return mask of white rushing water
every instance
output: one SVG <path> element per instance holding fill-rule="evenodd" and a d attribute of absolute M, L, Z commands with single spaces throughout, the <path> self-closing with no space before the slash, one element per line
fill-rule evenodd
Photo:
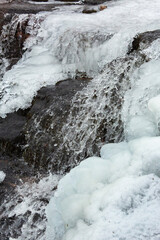
<path fill-rule="evenodd" d="M 125 74 L 130 81 L 131 88 L 127 91 L 127 87 L 122 88 L 124 99 L 122 118 L 124 125 L 125 140 L 119 143 L 107 144 L 101 148 L 100 157 L 92 157 L 82 161 L 80 165 L 71 170 L 67 175 L 60 180 L 57 191 L 50 201 L 46 209 L 48 221 L 46 234 L 43 239 L 52 240 L 134 240 L 160 240 L 160 234 L 160 144 L 159 130 L 160 108 L 160 40 L 155 40 L 152 44 L 141 51 L 150 61 L 137 65 L 131 64 L 131 70 Z M 9 113 L 18 109 L 28 107 L 39 89 L 43 86 L 54 84 L 60 80 L 75 76 L 80 73 L 84 73 L 93 78 L 87 89 L 95 88 L 100 94 L 107 85 L 116 84 L 118 80 L 117 76 L 123 72 L 118 67 L 125 67 L 125 63 L 120 63 L 122 58 L 124 60 L 134 36 L 138 33 L 153 30 L 160 29 L 160 0 L 120 0 L 109 2 L 107 10 L 91 15 L 85 15 L 78 12 L 78 7 L 69 7 L 46 14 L 44 19 L 39 28 L 37 35 L 27 39 L 25 46 L 27 50 L 21 59 L 10 71 L 6 72 L 0 84 L 2 91 L 0 102 L 0 114 L 3 118 Z M 101 100 L 101 93 L 98 97 L 95 113 L 99 116 L 100 110 L 105 117 L 104 107 L 106 103 L 103 95 Z M 115 68 L 115 75 L 110 71 L 108 63 L 119 58 L 119 63 Z M 27 231 L 28 225 L 25 225 L 21 232 L 24 239 L 31 239 Z M 86 126 L 86 136 L 93 134 L 87 131 L 87 123 L 84 112 L 82 111 L 82 120 Z M 90 110 L 89 103 L 92 108 L 93 102 L 88 99 L 85 106 Z M 19 205 L 11 213 L 19 215 Z M 69 115 L 68 126 L 75 121 Z M 64 129 L 67 136 L 73 137 L 71 132 Z M 31 203 L 27 195 L 28 206 L 33 210 Z M 85 89 L 83 93 L 89 96 L 89 92 Z M 134 56 L 134 64 L 139 56 Z M 116 118 L 118 113 L 117 108 L 114 113 Z M 81 137 L 77 143 L 81 145 Z M 76 120 L 75 127 L 79 124 Z M 75 134 L 80 135 L 78 130 Z M 54 185 L 56 181 L 52 179 Z"/>
<path fill-rule="evenodd" d="M 8 113 L 18 109 L 28 107 L 31 103 L 33 97 L 40 88 L 49 84 L 54 84 L 60 80 L 75 76 L 76 72 L 87 72 L 89 76 L 94 76 L 99 70 L 103 69 L 104 65 L 116 58 L 125 55 L 128 48 L 128 45 L 135 34 L 140 31 L 152 30 L 159 27 L 159 0 L 154 0 L 152 3 L 148 0 L 140 0 L 132 1 L 125 0 L 107 3 L 108 8 L 100 13 L 90 15 L 73 12 L 79 10 L 75 7 L 64 7 L 64 10 L 58 10 L 48 15 L 43 22 L 37 34 L 37 37 L 29 38 L 26 44 L 27 51 L 19 62 L 9 71 L 5 74 L 3 80 L 0 84 L 0 88 L 3 96 L 0 102 L 0 113 L 3 118 Z M 105 41 L 107 37 L 109 40 Z M 109 37 L 113 34 L 112 38 Z"/>

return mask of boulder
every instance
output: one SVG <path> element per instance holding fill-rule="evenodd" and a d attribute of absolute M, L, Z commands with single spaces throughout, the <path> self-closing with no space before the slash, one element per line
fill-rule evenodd
<path fill-rule="evenodd" d="M 82 12 L 82 13 L 86 14 L 90 14 L 98 12 L 96 11 L 98 10 L 91 8 L 84 8 Z"/>
<path fill-rule="evenodd" d="M 27 115 L 27 121 L 24 128 L 27 145 L 24 150 L 23 156 L 27 162 L 32 165 L 38 169 L 45 169 L 52 168 L 53 172 L 61 171 L 68 168 L 67 163 L 68 156 L 66 152 L 65 147 L 62 147 L 64 137 L 62 133 L 62 129 L 66 122 L 67 116 L 69 115 L 70 109 L 72 105 L 72 100 L 73 96 L 85 86 L 87 85 L 89 79 L 67 79 L 69 80 L 62 81 L 53 86 L 44 87 L 39 91 L 37 95 L 34 99 L 31 107 Z"/>
<path fill-rule="evenodd" d="M 58 153 L 61 157 L 59 162 L 59 164 L 57 160 L 53 166 L 54 170 L 57 170 L 61 160 L 65 153 L 63 153 L 59 147 L 63 140 L 63 137 L 61 133 L 61 130 L 66 121 L 66 119 L 69 113 L 73 97 L 75 93 L 83 88 L 88 83 L 88 79 L 68 79 L 68 80 L 59 82 L 54 86 L 43 87 L 42 89 L 38 91 L 37 96 L 33 99 L 32 106 L 25 110 L 20 110 L 16 112 L 8 114 L 6 118 L 0 118 L 0 156 L 3 157 L 7 156 L 14 158 L 19 158 L 23 157 L 29 164 L 33 166 L 37 169 L 42 169 L 46 170 L 48 168 L 48 164 L 53 157 L 53 155 L 57 156 Z M 36 123 L 37 121 L 38 125 Z"/>

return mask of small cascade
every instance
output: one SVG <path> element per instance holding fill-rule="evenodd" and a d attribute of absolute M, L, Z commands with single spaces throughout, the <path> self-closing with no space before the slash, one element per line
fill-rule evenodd
<path fill-rule="evenodd" d="M 1 69 L 0 73 L 2 79 L 2 77 L 6 71 L 12 68 L 12 66 L 16 64 L 22 56 L 27 47 L 26 45 L 25 47 L 25 42 L 29 44 L 30 40 L 26 40 L 30 37 L 35 37 L 37 33 L 40 26 L 40 24 L 43 20 L 45 14 L 41 14 L 37 15 L 33 14 L 14 14 L 8 13 L 3 16 L 4 19 L 2 25 L 0 40 L 0 49 Z"/>
<path fill-rule="evenodd" d="M 116 143 L 121 141 L 124 139 L 123 124 L 122 120 L 121 111 L 123 105 L 125 92 L 131 87 L 130 82 L 130 77 L 135 68 L 136 67 L 141 65 L 145 61 L 144 56 L 133 56 L 135 55 L 124 58 L 120 58 L 113 61 L 105 66 L 105 70 L 95 78 L 88 84 L 86 88 L 76 94 L 72 101 L 72 106 L 70 110 L 70 113 L 67 119 L 67 123 L 62 127 L 63 141 L 62 145 L 66 150 L 66 151 L 69 156 L 69 160 L 70 164 L 75 165 L 81 160 L 87 157 L 94 155 L 98 155 L 100 149 L 104 143 Z"/>

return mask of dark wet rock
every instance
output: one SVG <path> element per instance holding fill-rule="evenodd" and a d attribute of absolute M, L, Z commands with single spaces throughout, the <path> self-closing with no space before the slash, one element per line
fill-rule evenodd
<path fill-rule="evenodd" d="M 0 157 L 0 170 L 2 170 L 5 172 L 6 176 L 5 180 L 0 184 L 0 206 L 8 196 L 14 195 L 14 191 L 17 185 L 21 184 L 23 180 L 29 179 L 34 176 L 36 175 L 33 168 L 31 166 L 29 167 L 25 161 L 24 163 L 24 160 L 17 157 L 9 157 L 6 155 Z"/>
<path fill-rule="evenodd" d="M 3 201 L 0 205 L 0 239 L 4 239 L 9 240 L 10 237 L 14 239 L 18 237 L 21 239 L 35 240 L 36 239 L 44 239 L 44 234 L 46 227 L 46 216 L 45 207 L 48 203 L 51 197 L 54 193 L 54 190 L 50 189 L 50 184 L 54 187 L 58 182 L 58 178 L 56 184 L 54 180 L 52 183 L 50 183 L 48 177 L 43 179 L 44 175 L 40 175 L 35 178 L 28 177 L 25 183 L 22 177 L 23 184 L 19 184 L 13 193 L 9 191 L 3 199 Z M 46 190 L 44 187 L 46 182 Z M 39 180 L 43 178 L 42 182 Z M 38 179 L 38 181 L 34 180 Z M 18 213 L 17 211 L 18 208 Z"/>
<path fill-rule="evenodd" d="M 41 217 L 39 213 L 35 213 L 32 220 L 33 220 L 33 224 L 34 223 L 39 220 L 40 216 Z"/>
<path fill-rule="evenodd" d="M 3 226 L 1 236 L 2 238 L 0 239 L 8 239 L 5 237 L 7 236 L 5 235 L 10 236 L 12 233 L 10 233 L 11 230 L 16 238 L 17 237 L 21 234 L 21 228 L 25 220 L 22 218 L 18 219 L 18 221 L 14 221 L 16 220 L 16 216 L 14 214 L 14 216 L 7 218 L 2 218 L 0 221 L 1 225 Z M 14 226 L 13 227 L 13 229 L 12 230 L 7 227 L 10 225 Z M 16 233 L 14 230 L 14 229 L 16 229 Z M 5 232 L 4 236 L 3 233 L 3 232 Z M 19 231 L 18 233 L 17 231 L 18 229 Z M 17 222 L 16 223 L 16 224 L 13 223 Z"/>
<path fill-rule="evenodd" d="M 106 2 L 106 0 L 83 0 L 84 5 L 85 4 L 92 5 L 96 5 L 101 4 L 105 2 Z M 112 1 L 110 0 L 109 0 L 108 1 Z"/>
<path fill-rule="evenodd" d="M 0 11 L 0 33 L 1 35 L 1 31 L 3 26 L 4 16 L 3 12 Z"/>
<path fill-rule="evenodd" d="M 25 122 L 26 124 L 26 119 L 25 114 L 22 113 L 22 111 L 19 111 L 15 113 L 8 114 L 7 118 L 3 119 L 4 118 L 0 118 L 0 149 L 1 155 L 15 156 L 20 157 L 22 156 L 22 147 L 24 146 L 25 142 L 25 137 L 23 129 Z"/>
<path fill-rule="evenodd" d="M 158 29 L 159 30 L 150 31 L 138 34 L 134 37 L 132 44 L 128 53 L 130 54 L 131 53 L 134 51 L 138 51 L 148 47 L 151 43 L 159 38 L 160 38 L 160 30 Z"/>
<path fill-rule="evenodd" d="M 48 2 L 48 0 L 32 0 L 32 2 Z"/>
<path fill-rule="evenodd" d="M 107 6 L 105 5 L 101 5 L 98 7 L 94 7 L 94 8 L 89 6 L 85 6 L 82 12 L 82 13 L 86 14 L 90 14 L 98 12 L 103 10 L 107 8 Z"/>
<path fill-rule="evenodd" d="M 28 15 L 25 16 L 24 19 L 20 20 L 18 14 L 5 14 L 3 20 L 3 26 L 1 32 L 1 42 L 3 58 L 7 59 L 9 62 L 8 70 L 15 64 L 16 64 L 18 60 L 22 57 L 22 55 L 24 52 L 23 48 L 25 40 L 30 36 L 29 27 L 28 29 L 29 21 L 32 17 L 33 19 L 33 15 L 32 14 Z"/>
<path fill-rule="evenodd" d="M 73 96 L 87 84 L 89 80 L 80 80 L 82 79 L 72 80 L 72 79 L 60 82 L 54 86 L 50 86 L 42 88 L 38 93 L 36 97 L 33 101 L 32 106 L 28 114 L 28 119 L 25 127 L 27 146 L 25 150 L 23 155 L 26 161 L 33 165 L 37 168 L 48 169 L 48 165 L 52 166 L 53 171 L 60 170 L 60 166 L 62 166 L 62 157 L 63 159 L 63 165 L 65 165 L 65 148 L 62 153 L 62 148 L 61 147 L 63 140 L 62 129 L 64 125 L 69 114 L 70 109 Z"/>
<path fill-rule="evenodd" d="M 10 217 L 2 217 L 0 220 L 0 224 L 1 228 L 0 237 L 1 237 L 0 239 L 7 240 L 10 238 L 8 237 L 14 236 L 14 238 L 19 238 L 17 237 L 21 235 L 21 229 L 23 225 L 28 219 L 29 212 L 28 210 L 28 214 L 18 216 L 14 215 Z"/>
<path fill-rule="evenodd" d="M 24 157 L 27 162 L 28 162 L 37 169 L 42 169 L 46 170 L 48 168 L 48 164 L 51 160 L 53 152 L 57 151 L 59 145 L 62 141 L 61 130 L 66 119 L 69 113 L 70 108 L 72 99 L 75 93 L 80 90 L 89 82 L 86 78 L 85 80 L 79 79 L 73 80 L 69 80 L 63 81 L 56 84 L 56 86 L 50 86 L 42 88 L 34 99 L 31 108 L 24 111 L 22 110 L 16 111 L 18 112 L 8 114 L 6 118 L 0 118 L 0 153 L 2 157 L 7 156 L 14 158 Z M 57 165 L 56 168 L 57 171 Z"/>
<path fill-rule="evenodd" d="M 49 4 L 32 4 L 27 2 L 23 2 L 13 1 L 12 3 L 0 4 L 1 9 L 0 10 L 0 32 L 1 34 L 0 39 L 0 43 L 2 47 L 2 52 L 0 52 L 0 65 L 2 65 L 1 60 L 2 58 L 6 58 L 9 62 L 8 70 L 21 58 L 23 53 L 24 53 L 24 48 L 23 50 L 25 40 L 34 32 L 36 36 L 38 30 L 38 26 L 43 20 L 43 16 L 36 18 L 35 14 L 41 11 L 52 11 L 55 7 L 59 6 L 63 6 L 57 3 Z M 20 14 L 25 14 L 27 15 L 23 18 L 19 19 Z M 73 3 L 67 3 L 66 1 L 65 5 L 71 4 Z"/>
<path fill-rule="evenodd" d="M 10 3 L 8 3 L 0 4 L 1 10 L 0 8 L 0 12 L 6 13 L 10 13 L 15 14 L 15 13 L 20 14 L 26 14 L 24 13 L 31 14 L 35 14 L 41 11 L 51 11 L 58 6 L 62 6 L 62 4 L 62 3 L 59 4 L 57 0 L 57 3 L 55 2 L 48 4 L 47 2 L 46 4 L 44 3 L 48 1 L 47 0 L 39 1 L 39 4 L 35 4 L 36 1 L 18 0 L 17 1 L 13 1 Z M 77 2 L 79 1 L 67 1 L 63 0 L 64 4 L 63 5 L 70 5 L 75 4 L 74 2 L 78 3 Z M 42 4 L 40 3 L 41 1 L 42 3 Z M 80 4 L 79 2 L 78 4 Z M 31 3 L 32 2 L 34 3 Z"/>
<path fill-rule="evenodd" d="M 84 8 L 82 12 L 82 13 L 86 14 L 90 14 L 98 12 L 97 11 L 97 9 L 89 8 Z"/>

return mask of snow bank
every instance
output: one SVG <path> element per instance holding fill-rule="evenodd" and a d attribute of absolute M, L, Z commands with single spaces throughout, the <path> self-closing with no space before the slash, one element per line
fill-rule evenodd
<path fill-rule="evenodd" d="M 141 239 L 146 239 L 146 236 L 150 236 L 149 240 L 157 238 L 151 238 L 159 232 L 160 210 L 159 206 L 160 176 L 160 137 L 155 137 L 151 138 L 147 137 L 131 141 L 128 143 L 125 142 L 117 144 L 108 144 L 103 147 L 101 151 L 102 158 L 93 157 L 85 160 L 79 166 L 75 168 L 60 181 L 58 189 L 54 198 L 52 198 L 47 208 L 48 223 L 47 234 L 47 240 L 57 240 L 61 239 L 70 240 L 86 240 L 90 239 L 95 240 L 128 239 L 126 240 Z"/>
<path fill-rule="evenodd" d="M 107 144 L 102 147 L 101 152 L 101 158 L 97 157 L 92 157 L 85 160 L 78 166 L 70 171 L 60 182 L 56 194 L 51 200 L 47 208 L 48 225 L 47 228 L 47 240 L 86 240 L 90 239 L 95 240 L 114 240 L 125 239 L 129 240 L 138 239 L 144 240 L 149 239 L 159 240 L 160 205 L 159 207 L 160 178 L 160 137 L 144 137 L 146 136 L 127 142 L 123 142 L 115 144 Z M 150 109 L 156 113 L 159 109 L 159 97 L 150 99 L 149 103 Z"/>
<path fill-rule="evenodd" d="M 0 171 L 0 183 L 3 182 L 6 176 L 6 174 L 2 171 Z"/>

